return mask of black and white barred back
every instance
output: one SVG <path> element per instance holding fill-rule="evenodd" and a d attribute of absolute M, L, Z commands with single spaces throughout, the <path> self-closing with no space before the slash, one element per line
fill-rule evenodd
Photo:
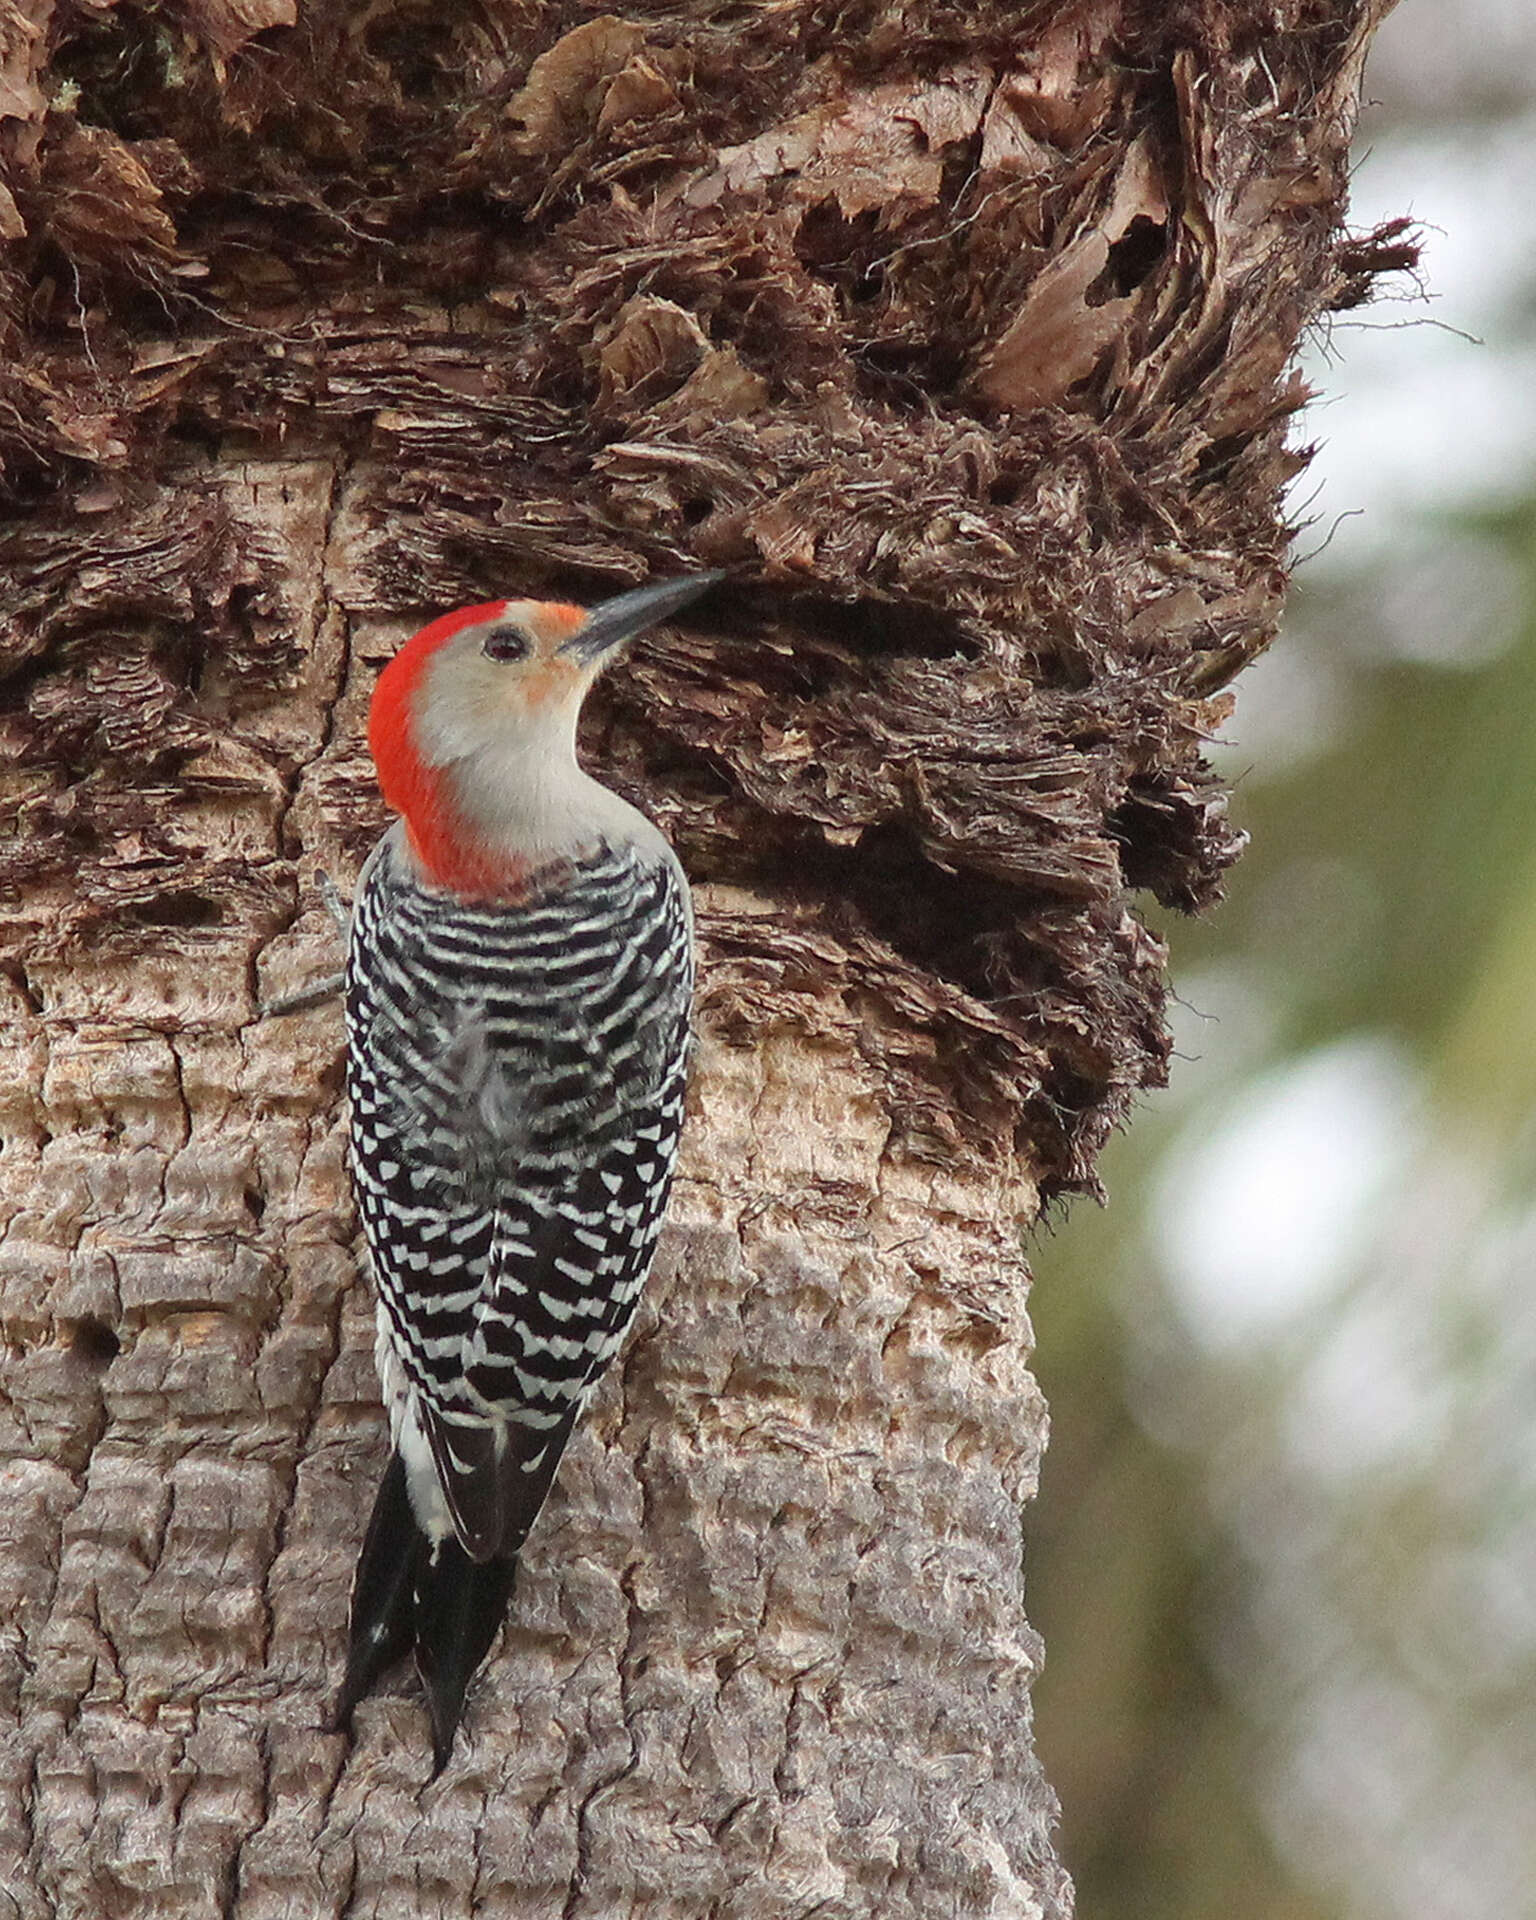
<path fill-rule="evenodd" d="M 675 863 L 621 844 L 543 871 L 516 902 L 465 902 L 419 883 L 391 834 L 368 865 L 355 907 L 347 980 L 348 1066 L 354 1180 L 378 1292 L 384 1369 L 397 1447 L 415 1419 L 430 1445 L 455 1534 L 473 1561 L 515 1553 L 533 1520 L 584 1399 L 620 1345 L 654 1254 L 683 1118 L 692 981 L 691 930 L 685 883 Z"/>

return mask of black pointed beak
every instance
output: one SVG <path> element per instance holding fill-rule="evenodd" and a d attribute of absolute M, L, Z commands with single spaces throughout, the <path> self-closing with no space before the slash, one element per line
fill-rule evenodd
<path fill-rule="evenodd" d="M 596 605 L 576 633 L 559 650 L 589 664 L 632 637 L 671 616 L 726 578 L 724 571 L 712 570 L 652 583 L 621 594 Z"/>

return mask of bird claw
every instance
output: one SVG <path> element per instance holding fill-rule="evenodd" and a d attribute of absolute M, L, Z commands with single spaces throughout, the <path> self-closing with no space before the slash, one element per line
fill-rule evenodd
<path fill-rule="evenodd" d="M 261 1004 L 257 1012 L 262 1019 L 277 1017 L 309 1009 L 321 1005 L 342 991 L 345 984 L 345 972 L 336 972 L 304 987 L 291 990 Z M 316 869 L 314 887 L 344 942 L 350 931 L 350 908 L 329 873 L 323 869 Z"/>
<path fill-rule="evenodd" d="M 341 936 L 345 939 L 350 932 L 351 918 L 351 906 L 345 901 L 330 874 L 325 869 L 316 869 L 316 887 Z"/>
<path fill-rule="evenodd" d="M 325 977 L 311 985 L 285 993 L 261 1004 L 258 1010 L 260 1018 L 276 1017 L 308 1009 L 322 1004 L 344 990 L 345 975 L 339 972 Z"/>

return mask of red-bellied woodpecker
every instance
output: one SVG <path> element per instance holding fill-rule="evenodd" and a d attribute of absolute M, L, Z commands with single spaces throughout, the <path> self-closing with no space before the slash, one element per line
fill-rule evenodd
<path fill-rule="evenodd" d="M 348 1065 L 354 1182 L 378 1294 L 377 1358 L 394 1444 L 357 1567 L 340 1721 L 393 1661 L 413 1648 L 430 1709 L 437 1771 L 447 1762 L 468 1685 L 504 1617 L 517 1559 L 585 1399 L 622 1340 L 655 1249 L 682 1120 L 692 983 L 690 896 L 678 861 L 654 824 L 579 768 L 574 741 L 585 692 L 625 640 L 687 605 L 722 577 L 712 572 L 641 587 L 588 610 L 558 603 L 499 601 L 446 615 L 417 634 L 384 671 L 373 697 L 369 736 L 385 799 L 401 816 L 369 857 L 355 901 L 347 977 Z"/>

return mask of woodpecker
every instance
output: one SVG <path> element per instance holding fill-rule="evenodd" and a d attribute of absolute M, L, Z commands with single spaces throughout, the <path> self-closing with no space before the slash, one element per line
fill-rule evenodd
<path fill-rule="evenodd" d="M 628 591 L 595 607 L 501 600 L 447 614 L 417 633 L 383 671 L 373 697 L 368 734 L 384 798 L 399 817 L 373 850 L 358 884 L 346 974 L 352 1175 L 377 1293 L 377 1363 L 394 1442 L 355 1572 L 347 1667 L 336 1712 L 340 1725 L 387 1667 L 413 1650 L 430 1713 L 436 1777 L 448 1760 L 470 1682 L 504 1617 L 520 1551 L 586 1399 L 623 1339 L 655 1250 L 682 1123 L 693 977 L 690 893 L 673 850 L 652 822 L 579 767 L 576 721 L 588 689 L 629 638 L 682 609 L 724 576 L 707 572 Z"/>

